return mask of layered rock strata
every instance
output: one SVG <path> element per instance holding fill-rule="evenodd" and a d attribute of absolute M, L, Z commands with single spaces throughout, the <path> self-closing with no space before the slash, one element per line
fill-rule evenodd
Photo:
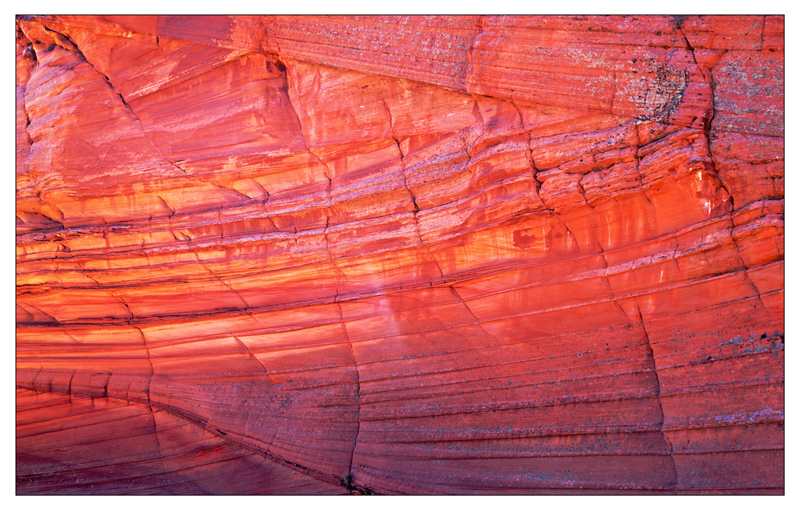
<path fill-rule="evenodd" d="M 782 16 L 344 17 L 19 16 L 17 20 L 17 313 L 17 493 L 347 493 L 782 493 L 784 485 L 784 80 Z"/>

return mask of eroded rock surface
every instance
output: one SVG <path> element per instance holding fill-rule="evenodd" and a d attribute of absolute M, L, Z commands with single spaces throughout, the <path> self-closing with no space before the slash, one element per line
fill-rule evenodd
<path fill-rule="evenodd" d="M 276 17 L 43 16 L 17 18 L 17 493 L 632 493 L 783 493 L 784 482 L 784 143 L 783 18 L 770 16 L 679 17 Z"/>

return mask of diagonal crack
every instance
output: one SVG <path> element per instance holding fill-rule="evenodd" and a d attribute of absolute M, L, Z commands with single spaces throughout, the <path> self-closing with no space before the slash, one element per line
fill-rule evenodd
<path fill-rule="evenodd" d="M 683 29 L 683 22 L 686 16 L 673 16 L 673 24 L 680 33 L 685 41 L 686 47 L 691 53 L 695 65 L 699 65 L 696 59 L 695 54 L 695 50 L 689 41 Z"/>
<path fill-rule="evenodd" d="M 84 275 L 88 278 L 92 280 L 97 288 L 109 293 L 112 296 L 116 298 L 120 301 L 127 311 L 129 316 L 126 323 L 131 324 L 135 319 L 134 315 L 126 301 L 120 296 L 114 293 L 108 286 L 104 286 L 99 283 L 94 277 L 89 274 L 85 266 L 78 261 L 76 261 L 81 268 Z"/>
<path fill-rule="evenodd" d="M 324 175 L 327 180 L 327 187 L 326 191 L 328 198 L 328 207 L 331 214 L 335 209 L 332 199 L 332 179 L 334 175 L 327 163 L 310 147 L 306 138 L 302 121 L 294 102 L 299 102 L 299 97 L 293 97 L 297 94 L 292 93 L 293 88 L 290 83 L 289 78 L 289 73 L 286 65 L 283 61 L 282 57 L 278 54 L 279 61 L 283 64 L 284 68 L 283 72 L 285 80 L 282 90 L 286 95 L 287 102 L 296 120 L 299 129 L 300 139 L 307 152 L 322 166 Z M 327 233 L 328 223 L 331 216 L 326 217 L 326 243 L 327 241 Z"/>
<path fill-rule="evenodd" d="M 641 160 L 640 151 L 643 145 L 640 131 L 636 125 L 635 130 L 637 138 L 638 144 L 633 148 L 634 150 L 633 154 L 636 162 L 635 169 L 636 170 L 639 182 L 639 187 L 648 203 L 651 207 L 653 212 L 656 210 L 655 205 L 648 194 L 643 181 L 643 177 L 641 171 Z"/>
<path fill-rule="evenodd" d="M 458 298 L 475 320 L 475 324 L 479 326 L 483 331 L 495 341 L 497 345 L 500 345 L 500 342 L 497 337 L 487 330 L 480 321 L 479 319 L 453 286 L 454 285 L 449 285 L 451 292 L 454 296 Z"/>
<path fill-rule="evenodd" d="M 666 435 L 664 429 L 664 424 L 665 418 L 661 398 L 661 384 L 659 374 L 655 360 L 654 353 L 651 341 L 646 329 L 642 314 L 637 301 L 636 306 L 637 312 L 639 315 L 639 324 L 645 337 L 646 343 L 648 360 L 652 365 L 652 370 L 655 376 L 655 385 L 658 409 L 661 417 L 658 425 L 663 439 L 668 448 L 669 454 L 672 464 L 674 476 L 674 480 L 672 488 L 673 492 L 677 492 L 678 484 L 678 475 L 674 455 L 674 448 L 672 443 Z"/>
<path fill-rule="evenodd" d="M 133 325 L 132 327 L 138 331 L 141 336 L 151 370 L 150 378 L 146 389 L 147 397 L 147 402 L 153 421 L 153 432 L 157 444 L 159 455 L 159 459 L 162 465 L 162 469 L 166 471 L 166 467 L 164 463 L 164 457 L 160 442 L 158 438 L 158 429 L 152 400 L 150 392 L 152 380 L 155 372 L 150 351 L 143 331 L 137 326 Z M 130 401 L 131 400 L 130 395 L 126 395 L 126 399 Z"/>
<path fill-rule="evenodd" d="M 87 64 L 99 75 L 103 78 L 113 93 L 117 95 L 123 105 L 137 121 L 143 134 L 143 137 L 152 148 L 161 155 L 163 159 L 189 177 L 192 178 L 186 171 L 173 162 L 161 151 L 159 147 L 152 142 L 148 136 L 141 120 L 134 110 L 126 100 L 120 91 L 116 89 L 108 76 L 92 64 L 76 44 L 66 35 L 51 29 L 45 26 L 44 29 L 53 35 L 60 46 L 76 55 Z"/>
<path fill-rule="evenodd" d="M 400 142 L 395 133 L 392 115 L 385 99 L 381 99 L 388 117 L 391 134 L 394 141 L 400 154 L 400 158 L 401 174 L 403 178 L 403 184 L 409 194 L 413 204 L 413 215 L 415 224 L 415 228 L 420 245 L 424 248 L 430 258 L 434 263 L 442 278 L 444 278 L 444 274 L 438 261 L 432 254 L 429 248 L 425 243 L 421 235 L 421 231 L 419 222 L 418 213 L 420 209 L 417 203 L 415 194 L 410 189 L 406 173 L 405 162 L 405 156 L 401 146 Z"/>
<path fill-rule="evenodd" d="M 113 84 L 109 77 L 95 66 L 85 55 L 80 49 L 78 45 L 67 35 L 51 29 L 43 25 L 44 29 L 51 34 L 59 45 L 66 50 L 74 54 L 80 59 L 91 67 L 106 83 L 114 94 L 118 97 L 122 104 L 131 115 L 138 122 L 142 137 L 153 150 L 160 155 L 162 159 L 185 176 L 190 181 L 212 186 L 234 192 L 248 200 L 251 198 L 234 189 L 200 179 L 196 176 L 189 173 L 175 161 L 169 158 L 157 144 L 150 137 L 140 117 L 128 102 L 123 95 Z M 167 206 L 172 212 L 171 216 L 175 214 L 174 209 L 167 204 Z"/>
<path fill-rule="evenodd" d="M 294 104 L 295 101 L 299 101 L 299 97 L 291 98 L 296 94 L 289 93 L 292 89 L 289 79 L 289 74 L 284 65 L 285 87 L 284 91 L 288 100 L 288 104 L 296 119 L 300 134 L 301 139 L 307 152 L 314 157 L 319 164 L 323 167 L 323 173 L 327 180 L 327 193 L 329 214 L 326 214 L 326 222 L 323 233 L 325 239 L 326 247 L 332 266 L 339 272 L 347 283 L 349 290 L 350 286 L 349 279 L 337 262 L 332 252 L 328 235 L 332 214 L 336 209 L 333 204 L 332 197 L 332 180 L 333 174 L 325 161 L 315 152 L 310 147 L 306 139 L 301 119 Z M 338 283 L 335 282 L 335 292 L 334 301 L 338 301 L 339 296 L 341 293 Z"/>
<path fill-rule="evenodd" d="M 252 357 L 264 370 L 265 374 L 269 373 L 265 365 L 255 356 L 254 356 L 250 350 L 248 345 L 239 338 L 238 337 L 234 335 L 233 338 L 241 344 L 247 351 L 250 357 Z"/>
<path fill-rule="evenodd" d="M 329 224 L 330 220 L 330 216 L 326 216 L 326 223 L 324 231 L 324 235 L 326 244 L 326 248 L 331 262 L 333 266 L 344 278 L 348 286 L 348 291 L 350 288 L 350 283 L 349 279 L 346 274 L 337 263 L 330 246 L 330 243 L 328 235 Z M 334 302 L 338 302 L 338 299 L 341 292 L 338 285 L 335 281 L 335 288 L 336 294 L 334 298 Z"/>
<path fill-rule="evenodd" d="M 748 271 L 750 269 L 744 260 L 741 254 L 741 249 L 733 233 L 733 224 L 732 211 L 731 213 L 731 227 L 730 236 L 736 249 L 737 256 L 738 256 L 743 268 L 742 273 L 746 281 L 748 282 L 756 296 L 757 296 L 762 307 L 768 313 L 768 309 L 763 300 L 760 292 L 750 277 Z"/>
<path fill-rule="evenodd" d="M 194 254 L 197 261 L 200 266 L 207 271 L 220 282 L 221 285 L 233 292 L 234 292 L 244 305 L 246 313 L 251 315 L 250 306 L 249 304 L 237 290 L 226 283 L 213 271 L 206 266 L 201 260 L 196 252 L 191 252 Z"/>
<path fill-rule="evenodd" d="M 508 99 L 508 103 L 512 105 L 516 110 L 518 115 L 521 128 L 528 138 L 528 147 L 527 156 L 531 171 L 531 175 L 536 187 L 535 192 L 536 196 L 539 200 L 544 208 L 562 225 L 576 246 L 578 246 L 578 242 L 576 237 L 561 218 L 554 208 L 547 204 L 541 194 L 541 189 L 544 183 L 538 177 L 540 171 L 536 166 L 533 154 L 532 142 L 533 138 L 530 132 L 526 129 L 522 112 L 518 105 L 512 99 Z M 583 196 L 585 203 L 586 201 L 585 192 L 579 181 L 578 185 L 579 191 Z"/>
<path fill-rule="evenodd" d="M 633 298 L 638 316 L 638 324 L 641 326 L 642 332 L 645 338 L 647 351 L 646 356 L 650 366 L 648 367 L 653 373 L 655 377 L 655 385 L 657 406 L 660 416 L 660 421 L 657 425 L 668 450 L 672 465 L 674 480 L 672 484 L 672 491 L 676 493 L 678 484 L 678 475 L 674 455 L 674 448 L 672 443 L 666 435 L 664 429 L 665 417 L 661 397 L 661 383 L 650 338 L 646 328 L 638 302 Z M 602 245 L 598 241 L 597 245 L 600 247 L 606 268 L 603 275 L 614 303 L 622 314 L 630 318 L 629 314 L 625 311 L 619 303 L 608 276 L 609 263 Z"/>
<path fill-rule="evenodd" d="M 56 318 L 37 307 L 31 304 L 27 303 L 18 302 L 17 304 L 23 308 L 24 309 L 29 307 L 34 309 L 49 318 L 54 322 L 59 324 L 59 322 Z"/>
<path fill-rule="evenodd" d="M 730 209 L 728 213 L 731 226 L 730 235 L 732 241 L 736 249 L 737 254 L 744 270 L 742 271 L 745 278 L 758 298 L 763 308 L 768 310 L 762 299 L 760 292 L 749 276 L 748 271 L 749 267 L 744 260 L 741 254 L 741 249 L 734 235 L 735 222 L 733 216 L 736 209 L 734 198 L 717 171 L 715 158 L 712 151 L 711 138 L 711 131 L 713 120 L 716 114 L 714 91 L 712 89 L 711 114 L 703 127 L 703 135 L 705 139 L 710 167 L 706 166 L 706 170 L 711 171 L 714 175 L 720 186 L 726 193 L 730 202 Z M 709 69 L 709 80 L 713 81 L 712 71 Z"/>
<path fill-rule="evenodd" d="M 356 434 L 353 440 L 353 447 L 350 454 L 349 468 L 342 481 L 344 486 L 349 490 L 359 490 L 364 493 L 364 488 L 355 484 L 353 469 L 353 463 L 354 455 L 360 433 L 361 428 L 360 409 L 361 411 L 360 394 L 361 390 L 360 383 L 360 374 L 357 361 L 347 327 L 343 317 L 343 311 L 340 303 L 337 303 L 340 315 L 340 322 L 346 335 L 350 353 L 352 357 L 355 370 L 356 382 L 356 417 L 357 427 Z"/>

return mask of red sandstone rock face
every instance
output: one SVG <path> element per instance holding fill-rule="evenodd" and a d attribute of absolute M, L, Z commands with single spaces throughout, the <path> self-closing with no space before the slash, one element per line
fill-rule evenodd
<path fill-rule="evenodd" d="M 779 17 L 54 17 L 17 18 L 17 493 L 606 493 L 610 492 L 783 493 L 784 445 L 783 19 Z"/>

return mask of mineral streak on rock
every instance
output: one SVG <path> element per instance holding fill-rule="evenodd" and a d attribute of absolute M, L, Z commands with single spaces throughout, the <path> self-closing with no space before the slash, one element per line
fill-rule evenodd
<path fill-rule="evenodd" d="M 153 493 L 398 493 L 431 494 L 784 493 L 784 23 L 780 16 L 348 17 L 19 16 L 16 41 L 17 273 L 17 493 Z"/>

